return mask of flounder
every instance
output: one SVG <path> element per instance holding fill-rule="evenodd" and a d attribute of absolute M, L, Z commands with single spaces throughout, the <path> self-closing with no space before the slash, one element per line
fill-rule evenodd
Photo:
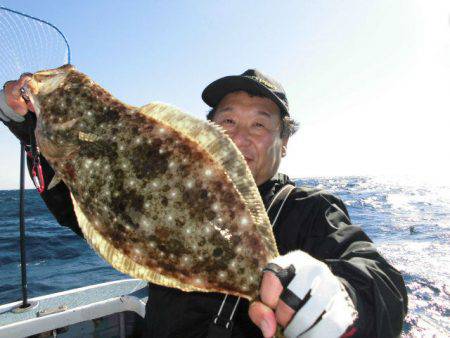
<path fill-rule="evenodd" d="M 59 177 L 69 188 L 79 224 L 87 241 L 100 255 L 116 269 L 133 277 L 186 291 L 207 291 L 222 292 L 251 299 L 256 297 L 263 267 L 278 254 L 270 223 L 255 183 L 242 155 L 221 128 L 210 122 L 198 120 L 166 104 L 154 103 L 138 108 L 122 103 L 88 77 L 67 64 L 59 68 L 35 73 L 24 89 L 35 107 L 37 116 L 36 137 L 40 150 Z"/>

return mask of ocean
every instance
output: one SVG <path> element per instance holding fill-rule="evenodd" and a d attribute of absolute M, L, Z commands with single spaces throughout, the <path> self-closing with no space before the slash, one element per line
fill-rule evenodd
<path fill-rule="evenodd" d="M 383 254 L 403 275 L 406 283 L 409 297 L 409 312 L 405 322 L 403 337 L 450 337 L 450 186 L 432 186 L 413 182 L 393 180 L 370 177 L 299 178 L 297 185 L 318 186 L 339 196 L 347 206 L 353 223 L 361 226 L 372 239 Z M 116 271 L 95 254 L 83 240 L 69 230 L 57 224 L 36 191 L 27 189 L 25 198 L 26 204 L 26 224 L 27 268 L 29 297 L 37 296 L 69 289 L 128 277 Z M 2 190 L 0 194 L 0 305 L 21 299 L 21 292 L 18 213 L 19 190 Z"/>

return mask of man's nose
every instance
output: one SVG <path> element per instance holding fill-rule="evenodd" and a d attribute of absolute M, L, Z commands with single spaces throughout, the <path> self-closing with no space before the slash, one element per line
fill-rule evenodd
<path fill-rule="evenodd" d="M 231 138 L 238 148 L 248 146 L 250 143 L 249 132 L 247 128 L 242 126 L 237 126 L 230 136 Z"/>

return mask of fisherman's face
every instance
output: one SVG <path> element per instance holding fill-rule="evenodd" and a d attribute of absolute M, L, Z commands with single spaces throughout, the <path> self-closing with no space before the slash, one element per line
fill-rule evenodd
<path fill-rule="evenodd" d="M 213 120 L 215 122 L 223 127 L 239 149 L 243 155 L 253 175 L 255 181 L 258 186 L 262 184 L 274 176 L 278 169 L 281 159 L 285 155 L 288 138 L 280 138 L 281 121 L 279 108 L 272 100 L 263 97 L 251 96 L 243 90 L 226 95 L 217 105 Z"/>

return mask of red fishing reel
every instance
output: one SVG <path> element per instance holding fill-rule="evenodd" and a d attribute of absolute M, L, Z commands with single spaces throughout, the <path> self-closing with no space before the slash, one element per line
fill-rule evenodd
<path fill-rule="evenodd" d="M 44 180 L 42 167 L 40 161 L 39 153 L 38 149 L 35 150 L 37 150 L 34 155 L 31 150 L 27 150 L 27 157 L 31 159 L 32 159 L 33 163 L 31 172 L 32 178 L 32 180 L 35 186 L 39 193 L 42 193 L 45 189 L 45 182 Z"/>

